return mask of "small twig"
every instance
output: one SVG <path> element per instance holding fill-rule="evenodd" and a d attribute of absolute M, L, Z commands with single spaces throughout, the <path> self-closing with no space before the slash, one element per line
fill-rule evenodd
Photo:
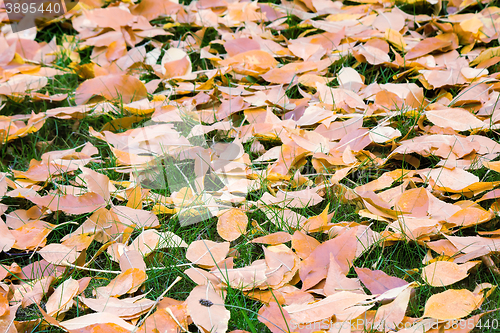
<path fill-rule="evenodd" d="M 166 293 L 178 282 L 183 278 L 179 276 L 178 276 L 166 290 L 158 297 L 153 305 L 147 313 L 143 318 L 135 327 L 133 331 L 130 333 L 135 333 L 136 331 L 144 322 L 149 316 L 153 310 L 157 305 Z"/>
<path fill-rule="evenodd" d="M 75 265 L 65 261 L 63 261 L 58 265 L 87 271 L 102 273 L 117 274 L 117 275 L 122 273 L 121 271 L 117 271 L 105 270 L 95 269 L 82 266 Z M 177 267 L 192 266 L 192 264 L 191 263 L 187 263 L 185 264 L 181 264 L 169 266 L 161 267 L 157 267 L 147 268 L 146 271 L 159 270 L 167 269 L 173 267 Z"/>
<path fill-rule="evenodd" d="M 105 270 L 96 269 L 80 266 L 72 264 L 66 261 L 63 261 L 58 265 L 62 266 L 88 271 L 100 273 L 120 274 L 122 273 L 121 271 L 117 271 Z"/>
<path fill-rule="evenodd" d="M 167 313 L 168 313 L 181 329 L 184 332 L 188 332 L 188 333 L 190 332 L 186 330 L 177 319 L 170 308 L 166 307 L 168 308 L 165 309 Z"/>

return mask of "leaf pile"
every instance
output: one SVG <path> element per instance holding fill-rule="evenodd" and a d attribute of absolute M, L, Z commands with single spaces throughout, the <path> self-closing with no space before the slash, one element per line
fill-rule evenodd
<path fill-rule="evenodd" d="M 451 0 L 443 8 L 441 1 L 395 3 L 385 0 L 361 0 L 347 3 L 325 0 L 299 0 L 276 3 L 215 0 L 202 0 L 181 4 L 167 0 L 122 1 L 82 0 L 72 10 L 56 20 L 16 34 L 8 31 L 6 11 L 0 7 L 0 110 L 0 146 L 2 150 L 0 244 L 0 331 L 9 333 L 41 330 L 49 324 L 69 332 L 179 332 L 198 328 L 201 332 L 227 332 L 232 318 L 226 297 L 233 289 L 262 304 L 257 317 L 271 332 L 462 332 L 471 331 L 486 311 L 481 307 L 497 285 L 479 282 L 470 290 L 459 284 L 484 263 L 493 273 L 500 274 L 494 260 L 500 246 L 497 214 L 500 209 L 499 112 L 500 9 L 487 1 Z M 183 277 L 197 284 L 183 300 L 164 297 L 176 280 L 158 298 L 149 297 L 144 285 L 152 271 L 167 267 L 153 267 L 151 257 L 178 248 L 187 248 L 179 260 Z M 71 120 L 77 126 L 86 119 L 102 119 L 101 127 L 87 127 L 82 146 L 55 150 L 50 141 L 40 141 L 30 149 L 43 151 L 24 168 L 15 164 L 15 151 L 47 126 Z M 374 250 L 381 254 L 400 243 L 410 243 L 427 252 L 422 267 L 407 270 L 404 279 L 361 264 Z M 204 233 L 188 245 L 185 226 L 204 222 L 219 234 L 210 240 Z M 258 250 L 259 255 L 246 263 L 237 260 L 242 246 Z M 39 319 L 23 320 L 15 314 L 35 304 Z M 357 216 L 343 220 L 332 219 L 342 207 L 350 207 Z M 74 77 L 75 90 L 55 87 L 60 77 Z M 88 272 L 116 275 L 96 287 Z M 62 30 L 58 36 L 42 41 L 40 34 L 55 25 Z M 106 257 L 117 269 L 111 271 L 93 266 Z M 428 14 L 409 13 L 408 6 L 424 6 Z M 422 287 L 433 292 L 425 299 L 416 295 Z M 29 261 L 17 261 L 15 256 L 29 253 Z M 55 237 L 61 227 L 69 231 L 62 237 Z M 175 233 L 165 225 L 181 224 Z M 456 328 L 457 321 L 473 324 Z"/>

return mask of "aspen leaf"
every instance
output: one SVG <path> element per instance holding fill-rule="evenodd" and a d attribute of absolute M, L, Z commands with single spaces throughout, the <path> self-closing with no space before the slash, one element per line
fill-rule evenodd
<path fill-rule="evenodd" d="M 99 312 L 101 313 L 96 313 L 84 315 L 76 318 L 60 322 L 60 325 L 66 329 L 71 331 L 81 329 L 94 325 L 98 328 L 98 325 L 104 324 L 104 328 L 105 326 L 112 327 L 115 325 L 120 327 L 119 332 L 125 330 L 131 331 L 134 329 L 134 325 L 130 324 L 124 320 L 113 314 L 109 313 Z"/>
<path fill-rule="evenodd" d="M 46 304 L 46 308 L 48 316 L 54 316 L 65 312 L 69 310 L 73 305 L 73 299 L 77 294 L 79 290 L 79 285 L 78 281 L 69 278 L 57 287 L 54 292 L 49 298 Z"/>
<path fill-rule="evenodd" d="M 189 313 L 195 324 L 207 331 L 217 333 L 226 333 L 228 326 L 228 322 L 230 318 L 230 312 L 224 307 L 224 301 L 214 289 L 209 284 L 201 286 L 198 286 L 193 289 L 186 300 Z"/>
<path fill-rule="evenodd" d="M 467 271 L 478 264 L 478 262 L 470 262 L 459 265 L 455 263 L 447 261 L 437 261 L 425 266 L 422 270 L 422 278 L 430 285 L 436 287 L 441 287 L 450 285 L 459 281 L 467 277 L 468 275 Z"/>
<path fill-rule="evenodd" d="M 426 302 L 423 317 L 429 317 L 440 320 L 450 320 L 463 318 L 471 313 L 476 307 L 482 298 L 477 296 L 471 292 L 465 289 L 456 290 L 450 289 L 441 293 L 432 295 Z"/>
<path fill-rule="evenodd" d="M 219 243 L 208 240 L 200 240 L 191 243 L 188 248 L 186 254 L 186 258 L 195 264 L 199 265 L 210 266 L 214 266 L 219 262 L 225 259 L 229 251 L 230 242 Z"/>
<path fill-rule="evenodd" d="M 231 241 L 235 240 L 239 237 L 246 232 L 248 222 L 248 218 L 246 214 L 238 209 L 233 208 L 226 212 L 225 212 L 219 217 L 217 225 L 217 230 L 219 234 L 223 239 L 227 241 Z"/>
<path fill-rule="evenodd" d="M 124 74 L 109 74 L 111 75 L 101 76 L 91 79 L 85 81 L 76 89 L 75 100 L 77 104 L 84 104 L 90 100 L 93 96 L 98 95 L 103 97 L 108 100 L 120 100 L 124 103 L 127 103 L 145 98 L 147 94 L 146 88 L 140 80 L 132 76 Z"/>
<path fill-rule="evenodd" d="M 66 262 L 70 263 L 74 263 L 79 255 L 75 247 L 71 248 L 64 245 L 60 244 L 53 243 L 46 246 L 42 249 L 37 252 L 44 258 L 44 259 L 50 263 L 58 265 Z"/>
<path fill-rule="evenodd" d="M 116 297 L 129 293 L 133 293 L 138 290 L 145 281 L 147 277 L 145 272 L 143 270 L 136 268 L 129 268 L 124 272 L 120 274 L 109 282 L 107 286 L 97 288 L 96 291 L 100 299 L 101 298 Z"/>
<path fill-rule="evenodd" d="M 477 128 L 481 128 L 486 125 L 480 120 L 472 114 L 464 109 L 458 108 L 448 108 L 450 109 L 433 110 L 424 112 L 428 120 L 438 126 L 445 127 L 450 127 L 457 131 L 467 131 L 472 130 Z"/>
<path fill-rule="evenodd" d="M 286 232 L 276 232 L 268 235 L 255 238 L 250 241 L 252 243 L 261 243 L 271 245 L 276 245 L 280 244 L 285 243 L 292 240 L 292 235 Z"/>
<path fill-rule="evenodd" d="M 130 298 L 119 299 L 114 297 L 110 297 L 106 299 L 96 299 L 81 297 L 78 298 L 88 307 L 97 312 L 101 312 L 110 313 L 124 319 L 129 320 L 137 318 L 148 311 L 151 307 L 155 305 L 154 301 L 144 298 L 138 300 Z"/>

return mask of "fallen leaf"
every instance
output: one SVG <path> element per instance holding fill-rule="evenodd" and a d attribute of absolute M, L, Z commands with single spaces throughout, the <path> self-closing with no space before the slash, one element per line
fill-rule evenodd
<path fill-rule="evenodd" d="M 46 261 L 53 264 L 58 265 L 65 263 L 74 263 L 78 257 L 79 253 L 77 253 L 76 248 L 71 248 L 64 245 L 60 244 L 53 243 L 46 246 L 37 252 L 46 260 Z"/>
<path fill-rule="evenodd" d="M 217 231 L 222 238 L 227 241 L 234 241 L 246 232 L 248 222 L 248 218 L 245 213 L 238 209 L 234 208 L 226 212 L 225 212 L 219 217 L 217 225 Z"/>
<path fill-rule="evenodd" d="M 117 297 L 129 293 L 133 293 L 137 291 L 146 280 L 147 276 L 145 272 L 137 268 L 130 268 L 124 272 L 119 275 L 109 282 L 107 286 L 97 288 L 96 292 L 99 298 Z"/>
<path fill-rule="evenodd" d="M 475 309 L 481 298 L 480 298 L 471 292 L 465 289 L 456 290 L 454 289 L 450 289 L 437 294 L 433 294 L 426 302 L 423 317 L 429 317 L 440 320 L 450 320 L 463 318 L 471 313 Z"/>
<path fill-rule="evenodd" d="M 145 98 L 147 95 L 147 90 L 143 83 L 138 79 L 132 76 L 124 74 L 110 74 L 112 75 L 101 76 L 84 81 L 76 90 L 75 97 L 76 104 L 85 104 L 94 96 L 101 96 L 108 100 L 114 100 L 127 103 Z"/>
<path fill-rule="evenodd" d="M 437 261 L 425 266 L 422 270 L 422 278 L 430 285 L 434 287 L 438 287 L 447 286 L 455 283 L 466 278 L 468 275 L 467 271 L 476 266 L 479 262 L 469 262 L 459 265 L 455 263 L 447 261 Z"/>
<path fill-rule="evenodd" d="M 57 287 L 54 292 L 49 298 L 46 304 L 46 311 L 49 316 L 57 317 L 58 315 L 68 311 L 74 304 L 73 298 L 76 297 L 79 290 L 79 285 L 78 281 L 69 278 Z"/>
<path fill-rule="evenodd" d="M 219 295 L 209 284 L 201 286 L 198 286 L 193 289 L 186 300 L 187 304 L 188 310 L 194 323 L 199 327 L 207 331 L 219 333 L 223 333 L 227 331 L 228 326 L 228 322 L 230 318 L 230 312 L 225 308 L 223 299 Z"/>
<path fill-rule="evenodd" d="M 214 266 L 219 262 L 225 259 L 229 251 L 230 242 L 219 243 L 207 240 L 199 240 L 191 243 L 188 248 L 186 254 L 186 258 L 194 264 L 208 266 Z"/>

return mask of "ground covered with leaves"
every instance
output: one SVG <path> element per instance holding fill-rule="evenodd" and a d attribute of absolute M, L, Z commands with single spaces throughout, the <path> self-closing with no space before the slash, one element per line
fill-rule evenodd
<path fill-rule="evenodd" d="M 82 0 L 67 13 L 51 21 L 36 20 L 37 28 L 12 33 L 4 4 L 0 9 L 0 332 L 250 332 L 426 332 L 430 333 L 499 332 L 499 280 L 500 141 L 500 9 L 487 0 L 414 1 L 366 0 L 352 1 L 300 0 L 269 3 L 232 0 L 203 0 L 180 3 L 164 0 Z"/>

